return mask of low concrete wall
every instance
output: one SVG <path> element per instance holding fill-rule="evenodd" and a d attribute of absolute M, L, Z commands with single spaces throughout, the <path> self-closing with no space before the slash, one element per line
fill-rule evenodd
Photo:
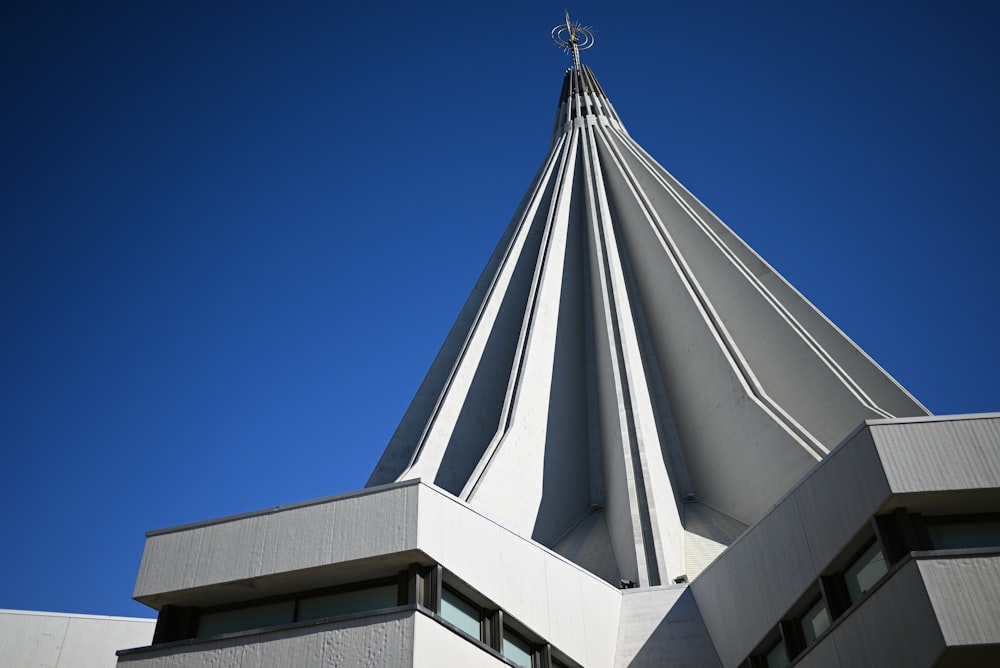
<path fill-rule="evenodd" d="M 146 645 L 151 642 L 155 625 L 154 619 L 112 617 L 6 610 L 0 610 L 0 666 L 7 668 L 76 668 L 80 666 L 91 668 L 110 668 L 116 665 L 116 650 Z"/>

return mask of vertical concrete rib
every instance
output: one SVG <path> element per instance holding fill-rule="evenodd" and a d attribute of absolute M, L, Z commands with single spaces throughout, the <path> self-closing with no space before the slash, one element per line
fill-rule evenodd
<path fill-rule="evenodd" d="M 660 578 L 647 497 L 637 443 L 638 437 L 630 392 L 618 300 L 614 277 L 618 273 L 612 265 L 613 254 L 609 247 L 614 241 L 608 239 L 610 214 L 600 185 L 603 181 L 593 145 L 593 136 L 587 131 L 587 149 L 583 155 L 587 172 L 586 189 L 589 217 L 592 229 L 593 254 L 597 259 L 600 289 L 594 293 L 601 301 L 606 344 L 599 352 L 608 359 L 603 366 L 609 372 L 598 374 L 599 394 L 605 407 L 605 448 L 615 448 L 613 453 L 605 458 L 607 473 L 612 476 L 622 476 L 625 484 L 619 498 L 608 500 L 622 505 L 609 515 L 611 534 L 620 543 L 626 534 L 625 517 L 635 546 L 635 564 L 623 564 L 619 556 L 620 569 L 625 573 L 635 573 L 635 580 L 643 585 L 659 584 Z M 624 546 L 616 544 L 616 555 L 624 552 Z"/>

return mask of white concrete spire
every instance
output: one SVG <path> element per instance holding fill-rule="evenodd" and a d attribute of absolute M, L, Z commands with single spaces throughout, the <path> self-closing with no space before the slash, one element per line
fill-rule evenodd
<path fill-rule="evenodd" d="M 590 68 L 576 64 L 565 74 L 550 150 L 369 481 L 368 486 L 417 477 L 436 484 L 511 529 L 544 544 L 608 580 L 628 579 L 642 585 L 666 583 L 683 574 L 692 576 L 864 419 L 924 415 L 928 412 L 652 158 L 630 137 Z"/>

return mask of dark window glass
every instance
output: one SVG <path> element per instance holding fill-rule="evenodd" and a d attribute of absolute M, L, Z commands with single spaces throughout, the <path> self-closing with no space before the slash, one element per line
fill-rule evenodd
<path fill-rule="evenodd" d="M 393 607 L 397 606 L 397 594 L 398 588 L 396 584 L 388 584 L 380 586 L 334 593 L 326 595 L 302 599 L 299 605 L 298 621 L 304 621 Z"/>
<path fill-rule="evenodd" d="M 877 543 L 872 543 L 857 559 L 848 566 L 844 573 L 844 580 L 852 603 L 856 602 L 864 593 L 871 589 L 874 585 L 887 571 L 887 565 Z"/>
<path fill-rule="evenodd" d="M 766 654 L 765 659 L 768 668 L 784 668 L 790 664 L 784 642 L 780 639 L 777 644 Z"/>
<path fill-rule="evenodd" d="M 280 602 L 246 607 L 202 614 L 199 619 L 197 637 L 205 637 L 240 631 L 244 631 L 291 623 L 294 621 L 295 602 L 290 600 Z"/>
<path fill-rule="evenodd" d="M 927 528 L 934 549 L 964 549 L 994 547 L 1000 547 L 1000 520 L 934 522 L 928 519 Z"/>
<path fill-rule="evenodd" d="M 813 643 L 818 635 L 819 636 L 830 624 L 829 614 L 821 597 L 807 611 L 801 618 L 800 623 L 806 645 Z"/>

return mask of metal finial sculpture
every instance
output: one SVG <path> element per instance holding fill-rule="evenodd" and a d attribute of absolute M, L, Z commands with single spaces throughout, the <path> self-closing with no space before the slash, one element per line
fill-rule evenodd
<path fill-rule="evenodd" d="M 594 36 L 590 27 L 585 26 L 578 22 L 572 23 L 567 9 L 565 15 L 565 23 L 556 26 L 552 29 L 551 36 L 556 45 L 572 55 L 575 67 L 580 69 L 580 57 L 579 52 L 590 48 L 594 42 Z"/>

